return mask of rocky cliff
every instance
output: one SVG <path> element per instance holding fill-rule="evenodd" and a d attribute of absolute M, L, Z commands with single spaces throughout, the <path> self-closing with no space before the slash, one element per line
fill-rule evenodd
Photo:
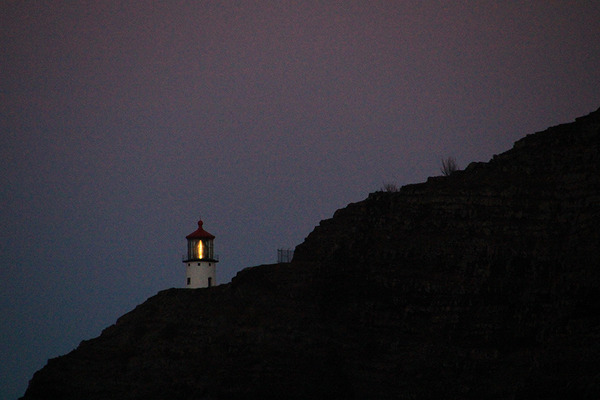
<path fill-rule="evenodd" d="M 399 192 L 377 192 L 336 212 L 332 219 L 322 221 L 296 250 L 293 263 L 261 266 L 242 270 L 230 284 L 199 290 L 172 289 L 161 292 L 119 319 L 96 339 L 82 342 L 75 351 L 52 360 L 35 374 L 23 399 L 440 399 L 531 399 L 600 399 L 600 120 L 600 110 L 572 122 L 524 137 L 513 148 L 485 163 L 471 163 L 465 170 L 401 188 Z"/>

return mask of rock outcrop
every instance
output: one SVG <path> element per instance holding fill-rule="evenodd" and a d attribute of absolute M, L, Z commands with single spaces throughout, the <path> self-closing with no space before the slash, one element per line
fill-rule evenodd
<path fill-rule="evenodd" d="M 229 284 L 207 289 L 172 289 L 160 292 L 104 330 L 98 338 L 82 342 L 75 351 L 52 360 L 35 374 L 23 399 L 348 399 L 564 399 L 600 399 L 600 114 L 600 110 L 571 122 L 522 138 L 513 148 L 485 163 L 471 163 L 465 170 L 401 188 L 399 192 L 377 192 L 360 202 L 348 205 L 323 222 L 296 248 L 293 263 L 259 266 L 242 270 Z"/>

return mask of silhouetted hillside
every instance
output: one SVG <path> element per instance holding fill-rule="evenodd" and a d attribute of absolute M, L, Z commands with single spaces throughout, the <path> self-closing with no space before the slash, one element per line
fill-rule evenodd
<path fill-rule="evenodd" d="M 473 163 L 448 177 L 430 178 L 427 182 L 403 187 L 399 192 L 375 192 L 366 199 L 337 211 L 331 219 L 322 221 L 298 247 L 292 263 L 260 266 L 241 271 L 230 284 L 207 289 L 172 289 L 160 292 L 124 316 L 95 339 L 82 342 L 76 350 L 52 360 L 33 377 L 23 399 L 480 399 L 600 399 L 600 135 L 600 110 L 576 120 L 521 139 L 510 150 L 485 163 Z"/>

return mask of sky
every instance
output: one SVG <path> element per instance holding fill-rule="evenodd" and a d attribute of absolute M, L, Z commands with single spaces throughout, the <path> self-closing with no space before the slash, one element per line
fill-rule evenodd
<path fill-rule="evenodd" d="M 54 1 L 6 0 L 0 3 L 0 361 L 0 399 L 15 399 L 24 393 L 29 379 L 52 358 L 65 354 L 159 291 L 185 284 L 185 268 L 181 261 L 186 248 L 185 236 L 195 230 L 200 217 L 206 230 L 215 235 L 215 251 L 219 257 L 217 282 L 226 283 L 242 268 L 275 262 L 278 248 L 295 248 L 322 219 L 390 183 L 401 185 L 420 182 L 440 173 L 441 159 L 453 156 L 461 167 L 508 150 L 518 138 L 589 113 L 600 108 L 600 4 L 595 1 L 289 1 Z"/>

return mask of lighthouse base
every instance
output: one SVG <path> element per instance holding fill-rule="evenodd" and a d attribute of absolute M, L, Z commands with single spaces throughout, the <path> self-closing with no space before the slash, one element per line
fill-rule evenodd
<path fill-rule="evenodd" d="M 212 261 L 209 262 L 205 261 L 185 261 L 186 269 L 186 282 L 185 287 L 190 289 L 210 287 L 216 285 L 216 262 Z"/>

